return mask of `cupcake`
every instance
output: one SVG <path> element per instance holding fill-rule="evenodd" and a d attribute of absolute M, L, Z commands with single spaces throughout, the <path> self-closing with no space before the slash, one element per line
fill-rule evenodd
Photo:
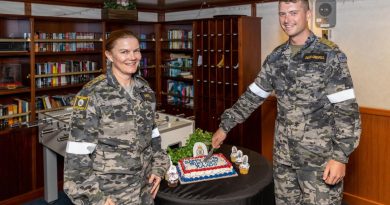
<path fill-rule="evenodd" d="M 240 174 L 244 174 L 242 175 L 248 174 L 250 165 L 249 166 L 248 157 L 249 156 L 245 155 L 242 158 L 242 162 L 239 166 L 239 168 Z"/>
<path fill-rule="evenodd" d="M 166 175 L 166 179 L 168 182 L 168 186 L 171 187 L 176 187 L 178 184 L 178 175 L 176 167 L 172 165 L 169 169 Z"/>
<path fill-rule="evenodd" d="M 231 162 L 235 163 L 237 155 L 237 149 L 234 145 L 232 148 L 232 151 L 230 155 Z"/>
<path fill-rule="evenodd" d="M 238 150 L 237 153 L 236 158 L 234 163 L 238 166 L 239 165 L 243 162 L 243 157 L 242 159 L 243 155 L 243 154 L 241 150 Z"/>

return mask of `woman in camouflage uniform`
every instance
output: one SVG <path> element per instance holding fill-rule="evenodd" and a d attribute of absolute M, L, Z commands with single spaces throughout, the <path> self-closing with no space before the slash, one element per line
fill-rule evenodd
<path fill-rule="evenodd" d="M 107 68 L 107 73 L 96 78 L 84 86 L 82 90 L 76 95 L 70 126 L 70 135 L 66 150 L 64 170 L 64 190 L 74 204 L 99 204 L 103 205 L 136 204 L 152 204 L 158 190 L 160 182 L 169 166 L 169 160 L 165 151 L 161 149 L 161 139 L 154 121 L 156 101 L 154 93 L 145 80 L 135 74 L 141 58 L 139 41 L 133 33 L 127 30 L 118 30 L 111 33 L 106 43 L 106 56 L 112 64 L 112 68 Z"/>

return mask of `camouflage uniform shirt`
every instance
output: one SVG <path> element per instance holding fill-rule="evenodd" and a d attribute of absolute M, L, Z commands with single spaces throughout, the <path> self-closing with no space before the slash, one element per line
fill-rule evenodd
<path fill-rule="evenodd" d="M 351 77 L 348 69 L 346 56 L 335 44 L 325 39 L 321 39 L 311 33 L 304 45 L 296 55 L 292 56 L 289 41 L 283 44 L 275 49 L 266 59 L 258 76 L 233 106 L 222 114 L 220 127 L 226 132 L 230 131 L 236 124 L 244 121 L 272 92 L 276 95 L 278 112 L 275 126 L 274 149 L 274 158 L 275 162 L 291 166 L 298 169 L 323 170 L 328 160 L 333 159 L 347 164 L 349 155 L 358 146 L 361 130 L 361 125 L 358 105 L 356 101 Z"/>
<path fill-rule="evenodd" d="M 134 85 L 132 95 L 120 85 L 109 68 L 106 75 L 102 75 L 87 84 L 76 96 L 70 126 L 70 135 L 65 156 L 64 175 L 64 190 L 74 204 L 104 204 L 108 196 L 117 204 L 154 204 L 150 192 L 151 186 L 147 181 L 151 173 L 163 177 L 169 166 L 169 160 L 165 151 L 161 149 L 161 139 L 154 122 L 155 110 L 155 96 L 145 80 L 140 77 L 133 77 L 132 81 Z"/>

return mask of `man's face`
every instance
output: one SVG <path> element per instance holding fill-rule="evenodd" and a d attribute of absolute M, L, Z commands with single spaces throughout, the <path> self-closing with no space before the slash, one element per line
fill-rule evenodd
<path fill-rule="evenodd" d="M 303 5 L 302 1 L 298 1 L 295 3 L 290 2 L 288 3 L 284 2 L 280 2 L 279 5 L 279 20 L 281 27 L 288 36 L 293 38 L 295 37 L 299 37 L 307 27 L 308 20 L 311 16 L 311 12 L 306 10 Z"/>

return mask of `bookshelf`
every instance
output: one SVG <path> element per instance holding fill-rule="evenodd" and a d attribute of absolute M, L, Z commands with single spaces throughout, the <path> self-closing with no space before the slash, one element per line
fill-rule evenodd
<path fill-rule="evenodd" d="M 30 113 L 31 85 L 31 80 L 25 77 L 30 75 L 30 51 L 31 43 L 30 36 L 32 23 L 30 18 L 21 16 L 5 15 L 0 17 L 0 25 L 2 29 L 0 32 L 0 110 L 0 129 L 8 126 L 6 125 L 28 121 Z"/>
<path fill-rule="evenodd" d="M 181 21 L 179 22 L 170 22 L 162 23 L 160 27 L 160 44 L 161 48 L 160 65 L 159 67 L 161 75 L 161 84 L 160 99 L 161 109 L 165 110 L 165 112 L 176 115 L 183 115 L 187 117 L 194 116 L 194 107 L 193 60 L 193 21 Z"/>

